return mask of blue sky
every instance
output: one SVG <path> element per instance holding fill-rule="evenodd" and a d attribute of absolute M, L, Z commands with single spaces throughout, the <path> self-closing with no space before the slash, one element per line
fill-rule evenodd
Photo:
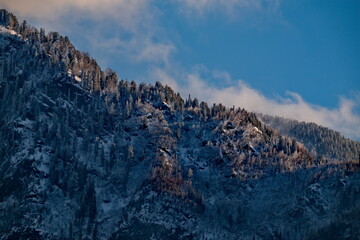
<path fill-rule="evenodd" d="M 29 23 L 39 27 L 45 27 L 47 31 L 53 30 L 69 36 L 77 48 L 89 52 L 103 68 L 110 67 L 118 73 L 121 78 L 152 83 L 158 80 L 170 85 L 186 97 L 188 93 L 210 103 L 222 102 L 229 106 L 235 105 L 251 110 L 313 122 L 332 128 L 353 139 L 360 140 L 360 1 L 356 0 L 203 0 L 172 0 L 168 1 L 124 0 L 105 0 L 101 1 L 89 0 L 35 0 L 30 3 L 25 0 L 0 0 L 0 7 L 4 7 L 13 12 L 21 19 L 27 19 Z"/>

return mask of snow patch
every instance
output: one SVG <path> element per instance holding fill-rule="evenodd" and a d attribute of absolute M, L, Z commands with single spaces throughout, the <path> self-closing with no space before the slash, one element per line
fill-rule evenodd
<path fill-rule="evenodd" d="M 16 31 L 8 29 L 2 26 L 0 26 L 0 32 L 4 32 L 15 36 L 19 36 L 19 35 Z"/>
<path fill-rule="evenodd" d="M 82 78 L 80 78 L 77 76 L 75 76 L 75 80 L 79 82 L 83 81 L 80 79 Z"/>

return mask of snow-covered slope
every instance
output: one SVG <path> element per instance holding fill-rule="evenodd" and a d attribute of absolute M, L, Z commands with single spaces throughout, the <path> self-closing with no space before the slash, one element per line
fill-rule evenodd
<path fill-rule="evenodd" d="M 102 72 L 96 62 L 87 55 L 75 49 L 67 38 L 55 33 L 46 33 L 16 22 L 16 17 L 4 10 L 0 10 L 0 141 L 0 239 L 210 239 L 332 239 L 358 239 L 360 235 L 360 177 L 356 160 L 325 161 L 293 138 L 281 136 L 278 132 L 260 122 L 254 114 L 242 109 L 227 109 L 220 104 L 210 107 L 196 99 L 183 99 L 169 87 L 156 82 L 156 86 L 118 80 L 118 76 L 112 71 Z"/>
<path fill-rule="evenodd" d="M 308 150 L 315 150 L 319 157 L 332 161 L 344 161 L 349 160 L 360 161 L 360 143 L 343 137 L 339 132 L 312 123 L 300 122 L 296 120 L 281 118 L 283 117 L 276 117 L 263 114 L 257 114 L 261 121 L 280 131 L 281 134 L 295 138 L 306 146 Z"/>

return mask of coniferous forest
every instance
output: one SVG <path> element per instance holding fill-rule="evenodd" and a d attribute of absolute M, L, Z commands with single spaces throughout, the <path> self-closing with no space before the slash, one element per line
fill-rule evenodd
<path fill-rule="evenodd" d="M 67 37 L 30 26 L 25 20 L 21 24 L 14 15 L 3 9 L 0 14 L 0 239 L 107 239 L 111 240 L 122 239 L 360 239 L 360 143 L 344 138 L 338 132 L 310 123 L 253 113 L 241 108 L 229 108 L 219 103 L 211 106 L 193 96 L 183 97 L 162 83 L 148 84 L 123 80 L 111 69 L 103 70 L 89 54 L 77 50 Z"/>

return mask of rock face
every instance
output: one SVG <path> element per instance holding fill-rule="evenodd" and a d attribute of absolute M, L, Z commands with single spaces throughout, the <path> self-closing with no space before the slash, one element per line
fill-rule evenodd
<path fill-rule="evenodd" d="M 119 80 L 117 74 L 110 70 L 103 72 L 94 60 L 86 54 L 76 50 L 67 37 L 30 27 L 25 23 L 19 24 L 15 16 L 5 10 L 0 11 L 0 239 L 102 239 L 106 240 L 129 239 L 360 239 L 360 179 L 358 158 L 354 157 L 360 152 L 358 143 L 348 141 L 356 147 L 349 149 L 348 158 L 335 159 L 314 148 L 310 153 L 302 143 L 288 136 L 281 136 L 279 132 L 261 122 L 254 114 L 242 109 L 228 109 L 220 104 L 209 107 L 206 103 L 190 98 L 184 100 L 169 87 L 157 82 L 155 86 Z M 337 143 L 331 142 L 335 148 Z"/>

